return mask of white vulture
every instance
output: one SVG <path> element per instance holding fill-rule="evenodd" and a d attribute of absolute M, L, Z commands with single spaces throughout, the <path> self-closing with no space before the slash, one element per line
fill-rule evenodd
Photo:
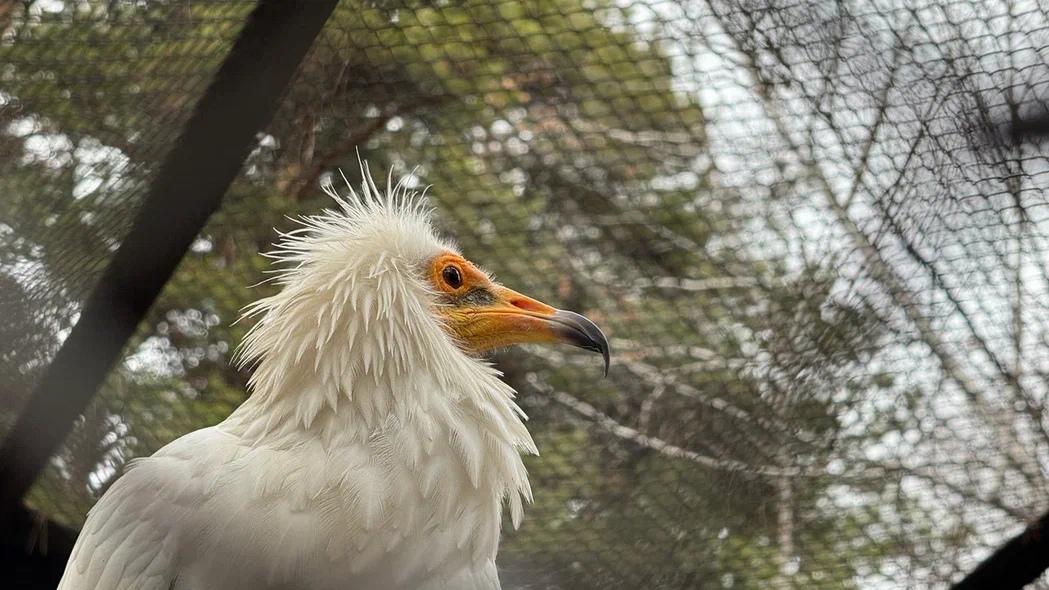
<path fill-rule="evenodd" d="M 59 590 L 286 590 L 499 589 L 496 560 L 504 503 L 516 528 L 531 492 L 521 453 L 537 453 L 512 390 L 481 354 L 517 343 L 563 342 L 601 353 L 608 367 L 608 344 L 598 327 L 581 315 L 556 309 L 498 284 L 435 234 L 427 207 L 401 182 L 380 191 L 362 166 L 363 186 L 343 199 L 330 186 L 326 189 L 339 208 L 301 219 L 302 227 L 282 236 L 271 256 L 283 265 L 276 278 L 281 292 L 251 304 L 244 315 L 259 318 L 241 345 L 238 361 L 255 366 L 248 399 L 220 424 L 184 435 L 147 458 L 136 459 L 91 510 L 66 567 Z"/>

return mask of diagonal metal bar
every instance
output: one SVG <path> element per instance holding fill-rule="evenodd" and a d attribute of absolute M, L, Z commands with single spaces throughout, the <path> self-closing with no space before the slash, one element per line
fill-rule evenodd
<path fill-rule="evenodd" d="M 1035 581 L 1049 568 L 1049 512 L 1045 512 L 1037 521 L 1032 523 L 1021 533 L 1003 545 L 959 582 L 953 586 L 951 590 L 1018 590 Z"/>
<path fill-rule="evenodd" d="M 283 92 L 338 0 L 260 0 L 157 174 L 133 226 L 83 308 L 80 319 L 47 370 L 0 449 L 0 524 L 11 514 L 69 432 L 77 416 L 82 413 L 194 239 L 218 205 L 254 143 L 255 136 L 273 117 Z"/>

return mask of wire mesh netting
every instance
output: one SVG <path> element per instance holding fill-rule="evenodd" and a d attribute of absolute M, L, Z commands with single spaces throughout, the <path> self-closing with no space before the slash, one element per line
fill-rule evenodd
<path fill-rule="evenodd" d="M 242 306 L 270 292 L 259 252 L 293 224 L 284 216 L 316 212 L 331 203 L 318 187 L 342 170 L 355 182 L 358 152 L 377 171 L 391 168 L 428 192 L 442 230 L 507 285 L 586 314 L 607 330 L 615 357 L 607 380 L 592 358 L 562 349 L 525 347 L 494 358 L 518 392 L 542 456 L 527 460 L 536 498 L 519 530 L 507 526 L 499 556 L 505 588 L 938 587 L 956 579 L 1045 509 L 1049 490 L 1049 296 L 1046 149 L 1021 137 L 1022 121 L 1049 116 L 1049 11 L 1032 1 L 851 0 L 842 2 L 509 0 L 498 2 L 342 2 L 317 39 L 275 118 L 101 391 L 30 494 L 28 504 L 73 527 L 128 462 L 191 430 L 219 422 L 243 399 L 248 375 L 228 362 L 249 323 L 232 324 Z M 79 307 L 118 244 L 153 174 L 252 7 L 248 2 L 127 2 L 29 0 L 0 4 L 0 375 L 0 435 L 76 319 Z"/>
<path fill-rule="evenodd" d="M 0 124 L 3 128 L 0 141 L 5 196 L 1 201 L 3 246 L 0 250 L 0 338 L 5 344 L 0 357 L 0 385 L 5 393 L 0 411 L 0 434 L 5 433 L 14 415 L 77 316 L 78 309 L 121 240 L 156 167 L 169 148 L 238 31 L 251 5 L 216 5 L 203 17 L 181 6 L 158 6 L 145 10 L 121 3 L 30 3 L 0 2 L 1 63 Z"/>

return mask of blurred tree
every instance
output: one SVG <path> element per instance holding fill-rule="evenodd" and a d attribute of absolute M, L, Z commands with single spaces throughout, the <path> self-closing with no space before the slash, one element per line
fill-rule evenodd
<path fill-rule="evenodd" d="M 194 245 L 108 384 L 29 499 L 37 506 L 74 524 L 131 457 L 150 453 L 174 437 L 222 419 L 243 397 L 247 375 L 229 365 L 229 356 L 248 326 L 234 322 L 238 309 L 272 287 L 244 288 L 262 278 L 273 227 L 291 228 L 284 217 L 328 206 L 318 186 L 341 168 L 355 182 L 358 150 L 374 169 L 410 171 L 416 187 L 428 185 L 443 228 L 504 282 L 595 317 L 612 335 L 616 358 L 608 380 L 598 380 L 589 359 L 546 348 L 500 355 L 496 361 L 521 393 L 543 456 L 530 462 L 537 500 L 521 531 L 508 533 L 501 558 L 510 572 L 572 587 L 855 586 L 860 575 L 896 552 L 899 538 L 867 534 L 878 519 L 867 502 L 841 502 L 841 496 L 884 493 L 885 473 L 848 472 L 849 491 L 827 473 L 846 449 L 856 451 L 843 406 L 896 388 L 886 371 L 868 367 L 886 330 L 870 303 L 841 296 L 838 259 L 799 255 L 789 250 L 797 235 L 781 238 L 774 193 L 758 208 L 707 153 L 707 118 L 697 99 L 677 87 L 669 49 L 616 3 L 578 0 L 512 0 L 503 3 L 344 2 L 314 47 L 285 103 L 218 212 Z M 54 179 L 57 197 L 43 202 L 22 177 L 0 178 L 10 198 L 0 204 L 14 246 L 6 266 L 33 260 L 74 309 L 86 277 L 110 255 L 153 168 L 221 56 L 248 4 L 83 2 L 13 20 L 0 51 L 5 97 L 22 105 L 16 118 L 0 135 L 0 145 L 27 154 L 27 177 Z M 39 51 L 54 46 L 76 47 L 80 58 Z M 48 229 L 46 209 L 61 217 L 62 236 Z"/>

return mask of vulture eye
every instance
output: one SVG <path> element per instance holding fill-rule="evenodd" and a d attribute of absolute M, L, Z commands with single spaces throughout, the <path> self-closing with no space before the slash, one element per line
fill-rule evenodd
<path fill-rule="evenodd" d="M 457 289 L 462 286 L 462 277 L 458 268 L 449 264 L 442 271 L 442 278 L 450 288 Z"/>

